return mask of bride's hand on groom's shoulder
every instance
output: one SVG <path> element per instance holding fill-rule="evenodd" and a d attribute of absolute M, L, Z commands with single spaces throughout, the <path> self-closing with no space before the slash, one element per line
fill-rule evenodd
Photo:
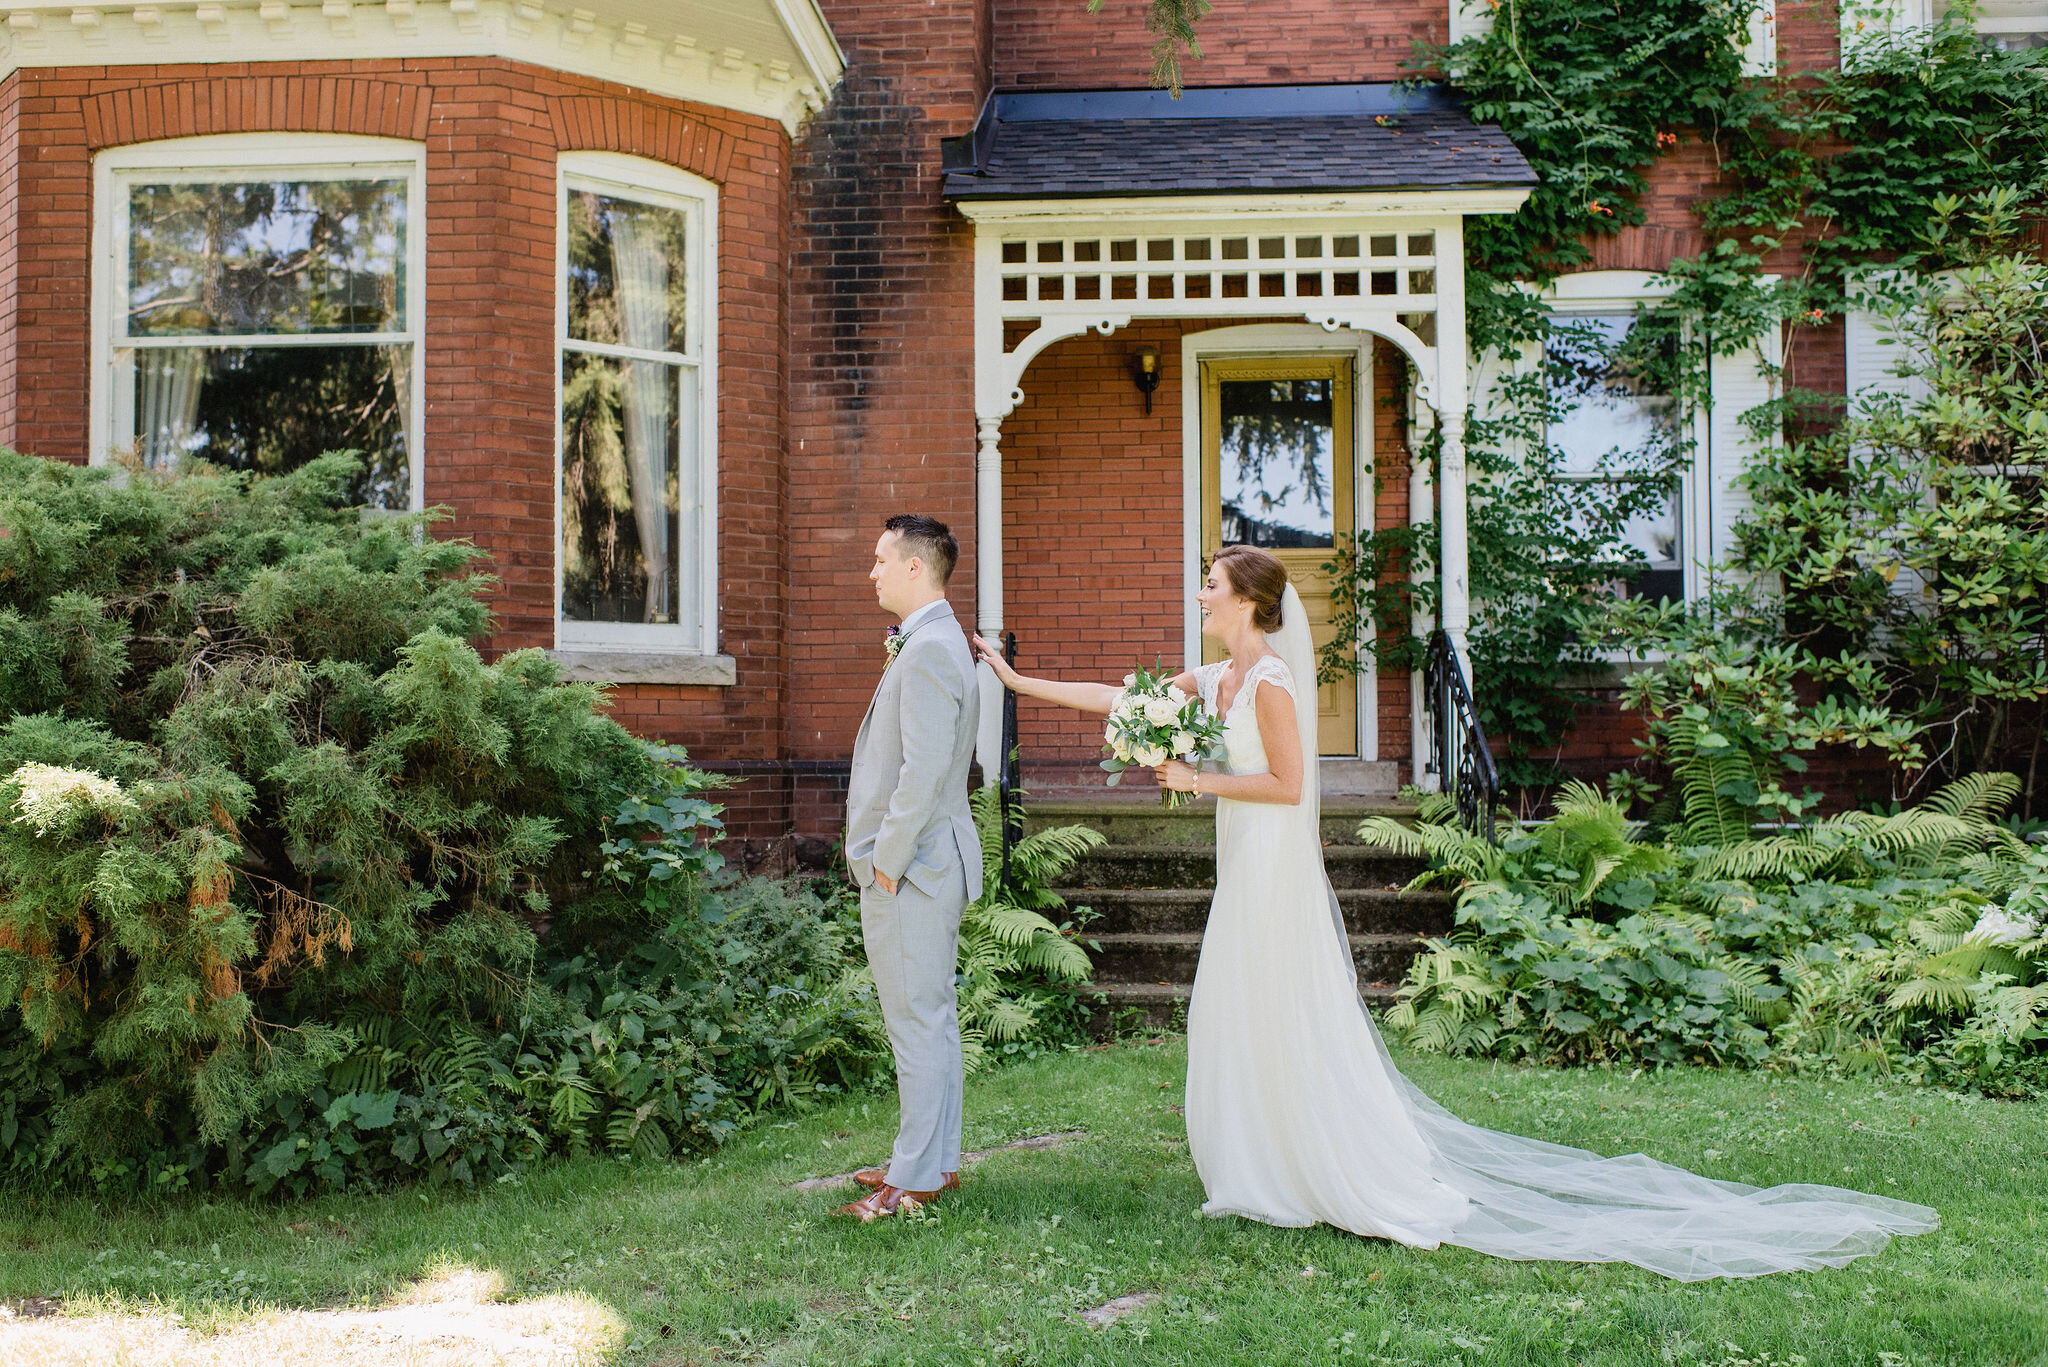
<path fill-rule="evenodd" d="M 976 633 L 971 638 L 971 644 L 977 659 L 989 666 L 1006 687 L 1014 687 L 1020 677 L 1004 658 L 999 649 Z"/>
<path fill-rule="evenodd" d="M 1195 786 L 1196 770 L 1182 761 L 1173 760 L 1154 768 L 1161 788 L 1181 792 L 1193 792 Z"/>

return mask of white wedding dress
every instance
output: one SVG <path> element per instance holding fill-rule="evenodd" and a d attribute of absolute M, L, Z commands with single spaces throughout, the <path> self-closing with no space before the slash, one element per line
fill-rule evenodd
<path fill-rule="evenodd" d="M 1304 802 L 1293 807 L 1218 800 L 1217 881 L 1189 1009 L 1186 1119 L 1193 1158 L 1208 1195 L 1203 1212 L 1295 1228 L 1320 1223 L 1421 1248 L 1451 1244 L 1506 1258 L 1630 1263 L 1685 1281 L 1834 1266 L 1882 1250 L 1892 1235 L 1932 1231 L 1939 1219 L 1930 1208 L 1842 1189 L 1802 1184 L 1762 1189 L 1705 1178 L 1637 1154 L 1614 1158 L 1467 1125 L 1428 1099 L 1395 1068 L 1360 997 L 1347 938 L 1321 856 L 1312 648 L 1299 599 L 1289 587 L 1273 649 L 1250 669 L 1225 718 L 1229 773 L 1250 774 L 1269 770 L 1252 699 L 1266 682 L 1294 697 L 1305 756 Z M 1195 670 L 1201 695 L 1213 711 L 1223 664 Z"/>

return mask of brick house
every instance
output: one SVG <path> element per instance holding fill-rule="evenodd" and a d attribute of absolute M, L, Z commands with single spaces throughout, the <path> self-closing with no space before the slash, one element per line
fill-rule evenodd
<path fill-rule="evenodd" d="M 1241 0 L 1217 5 L 1181 102 L 1148 89 L 1141 5 L 869 0 L 321 0 L 10 0 L 0 32 L 0 442 L 58 460 L 167 462 L 183 452 L 270 469 L 336 444 L 369 451 L 366 503 L 452 508 L 452 530 L 488 548 L 501 581 L 495 646 L 554 649 L 576 676 L 611 682 L 620 719 L 742 779 L 731 813 L 741 833 L 831 836 L 847 752 L 879 662 L 882 626 L 864 576 L 878 521 L 908 507 L 947 517 L 964 544 L 952 599 L 982 630 L 1016 630 L 1027 669 L 1102 672 L 1200 649 L 1189 591 L 1204 551 L 1229 538 L 1271 543 L 1311 578 L 1331 535 L 1444 510 L 1448 629 L 1463 624 L 1456 430 L 1436 490 L 1412 476 L 1405 434 L 1488 383 L 1463 343 L 1461 232 L 1469 216 L 1512 212 L 1531 180 L 1513 146 L 1432 92 L 1395 90 L 1413 44 L 1478 20 L 1441 1 Z M 1695 471 L 1644 547 L 1681 593 L 1725 534 L 1746 439 L 1732 421 L 1763 382 L 1755 361 L 1719 362 Z M 1561 310 L 1625 321 L 1666 263 L 1699 247 L 1689 205 L 1713 166 L 1695 146 L 1658 163 L 1647 225 L 1601 243 L 1595 267 L 1555 287 Z M 1335 782 L 1382 792 L 1417 775 L 1417 681 L 1371 675 L 1325 691 L 1323 741 Z M 1835 62 L 1843 32 L 1832 3 L 1781 0 L 1750 53 L 1759 69 Z M 1052 782 L 1093 765 L 1093 727 L 1027 706 L 1022 721 L 1028 770 Z M 1879 373 L 1854 329 L 1800 333 L 1799 383 L 1838 390 Z M 1595 717 L 1579 747 L 1597 765 L 1627 729 Z M 1983 22 L 2032 32 L 2037 5 L 2010 3 Z"/>

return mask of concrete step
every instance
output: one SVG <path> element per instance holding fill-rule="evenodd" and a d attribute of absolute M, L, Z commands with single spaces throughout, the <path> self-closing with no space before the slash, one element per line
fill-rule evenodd
<path fill-rule="evenodd" d="M 1194 978 L 1203 937 L 1199 932 L 1149 932 L 1099 933 L 1091 930 L 1081 937 L 1094 954 L 1096 983 L 1134 983 L 1191 982 Z M 1424 940 L 1417 934 L 1353 934 L 1348 937 L 1361 982 L 1396 981 L 1403 978 Z"/>
<path fill-rule="evenodd" d="M 1026 831 L 1076 824 L 1091 826 L 1116 845 L 1175 845 L 1191 847 L 1214 847 L 1215 799 L 1196 799 L 1174 810 L 1161 807 L 1156 790 L 1123 795 L 1112 795 L 1081 798 L 1026 795 Z M 1340 797 L 1327 798 L 1321 812 L 1322 840 L 1334 845 L 1357 845 L 1357 826 L 1366 816 L 1387 816 L 1401 821 L 1413 816 L 1413 805 L 1392 798 Z"/>
<path fill-rule="evenodd" d="M 1097 887 L 1059 889 L 1069 907 L 1088 906 L 1098 917 L 1089 923 L 1087 934 L 1201 933 L 1205 926 L 1213 893 L 1205 888 L 1110 889 Z M 1453 927 L 1453 900 L 1448 893 L 1433 891 L 1410 892 L 1348 888 L 1337 891 L 1348 931 L 1357 934 L 1444 934 Z"/>
<path fill-rule="evenodd" d="M 1083 986 L 1075 990 L 1097 1007 L 1089 1026 L 1098 1037 L 1149 1027 L 1179 1028 L 1184 1025 L 1190 984 L 1182 982 L 1120 983 Z M 1392 1005 L 1397 998 L 1397 985 L 1390 982 L 1360 983 L 1360 996 L 1376 1010 Z"/>
<path fill-rule="evenodd" d="M 1078 887 L 1125 888 L 1214 888 L 1216 875 L 1214 848 L 1177 843 L 1120 843 L 1113 843 L 1086 854 L 1064 880 Z M 1341 889 L 1399 889 L 1427 868 L 1425 862 L 1382 847 L 1353 844 L 1324 846 L 1324 864 L 1334 887 Z"/>

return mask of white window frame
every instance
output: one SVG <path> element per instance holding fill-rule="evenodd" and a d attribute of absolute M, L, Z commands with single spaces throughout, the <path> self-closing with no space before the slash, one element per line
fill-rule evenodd
<path fill-rule="evenodd" d="M 1678 285 L 1667 277 L 1639 271 L 1596 271 L 1559 276 L 1547 293 L 1553 318 L 1567 320 L 1573 317 L 1637 313 L 1674 293 Z M 1683 575 L 1683 598 L 1689 604 L 1704 590 L 1704 576 L 1698 552 L 1704 543 L 1705 518 L 1695 468 L 1708 450 L 1709 435 L 1705 408 L 1697 407 L 1683 418 L 1685 427 L 1680 436 L 1693 453 L 1680 473 L 1677 503 L 1679 562 Z M 1533 359 L 1540 365 L 1543 359 L 1539 351 Z"/>
<path fill-rule="evenodd" d="M 92 353 L 89 389 L 89 461 L 96 466 L 111 463 L 117 431 L 133 432 L 134 371 L 123 363 L 127 352 L 138 348 L 116 334 L 115 317 L 127 290 L 130 183 L 161 181 L 171 171 L 187 182 L 229 183 L 250 180 L 387 178 L 401 175 L 407 182 L 404 330 L 369 334 L 266 334 L 204 338 L 207 346 L 408 345 L 411 349 L 409 433 L 420 436 L 408 445 L 424 448 L 424 335 L 426 238 L 425 149 L 420 142 L 354 135 L 257 133 L 209 135 L 105 149 L 95 156 L 90 330 Z M 423 508 L 424 450 L 409 449 L 410 508 Z"/>
<path fill-rule="evenodd" d="M 1841 7 L 1841 42 L 1843 66 L 1853 68 L 1868 45 L 1882 38 L 1930 28 L 1950 7 L 1944 0 L 1845 0 Z M 1974 28 L 1981 37 L 1995 39 L 2004 34 L 2028 34 L 2048 32 L 2048 7 L 2040 7 L 2042 12 L 2035 16 L 1979 13 Z"/>
<path fill-rule="evenodd" d="M 593 669 L 591 676 L 617 681 L 731 682 L 732 663 L 718 654 L 717 348 L 718 188 L 713 182 L 656 161 L 614 152 L 577 152 L 558 156 L 556 195 L 556 323 L 554 337 L 554 611 L 557 651 L 629 653 L 636 657 L 700 657 L 721 662 L 701 677 L 670 677 L 657 669 L 645 673 L 620 660 L 621 669 Z M 693 620 L 662 624 L 569 621 L 562 611 L 562 356 L 569 350 L 630 360 L 650 360 L 695 371 L 697 389 L 695 442 L 697 457 L 696 516 L 699 522 Z M 685 213 L 686 352 L 647 352 L 628 347 L 568 339 L 568 196 L 573 187 Z"/>

